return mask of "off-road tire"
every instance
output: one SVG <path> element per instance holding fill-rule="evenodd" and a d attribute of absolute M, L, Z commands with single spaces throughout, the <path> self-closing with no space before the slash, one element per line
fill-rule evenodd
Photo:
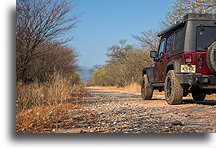
<path fill-rule="evenodd" d="M 164 90 L 165 88 L 165 98 L 168 104 L 173 105 L 181 104 L 183 96 L 184 90 L 183 86 L 180 84 L 175 75 L 175 74 L 174 70 L 170 70 L 167 74 L 166 76 Z"/>
<path fill-rule="evenodd" d="M 143 77 L 142 81 L 141 90 L 141 95 L 144 100 L 148 100 L 152 99 L 153 92 L 153 88 L 149 82 L 148 79 L 147 75 L 145 74 Z"/>
<path fill-rule="evenodd" d="M 206 56 L 206 58 L 207 64 L 210 70 L 216 75 L 216 63 L 215 65 L 216 59 L 216 42 L 215 42 L 210 46 L 209 46 Z"/>
<path fill-rule="evenodd" d="M 194 101 L 204 101 L 205 97 L 206 97 L 206 93 L 203 92 L 199 90 L 193 90 L 191 91 L 192 95 Z"/>

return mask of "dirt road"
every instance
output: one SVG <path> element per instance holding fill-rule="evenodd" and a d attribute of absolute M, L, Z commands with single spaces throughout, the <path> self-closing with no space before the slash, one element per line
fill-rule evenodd
<path fill-rule="evenodd" d="M 200 103 L 196 103 L 190 98 L 184 98 L 182 105 L 176 105 L 172 106 L 167 104 L 165 100 L 163 95 L 154 95 L 152 100 L 144 100 L 141 98 L 139 93 L 134 93 L 122 91 L 114 90 L 110 90 L 91 88 L 87 88 L 90 93 L 90 96 L 75 103 L 84 106 L 80 109 L 74 110 L 69 113 L 73 116 L 73 120 L 63 124 L 73 125 L 72 128 L 59 130 L 58 132 L 83 133 L 95 133 L 93 132 L 100 133 L 204 133 L 215 132 L 215 108 L 216 102 L 214 98 Z"/>

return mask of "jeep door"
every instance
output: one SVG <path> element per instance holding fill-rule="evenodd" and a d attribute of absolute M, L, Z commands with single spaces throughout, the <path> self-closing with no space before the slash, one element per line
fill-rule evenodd
<path fill-rule="evenodd" d="M 165 39 L 163 39 L 160 43 L 158 51 L 158 56 L 155 60 L 154 73 L 153 71 L 154 75 L 156 84 L 157 83 L 162 83 L 163 81 L 163 76 L 165 72 L 163 71 L 165 71 L 164 68 L 164 55 L 165 43 Z"/>

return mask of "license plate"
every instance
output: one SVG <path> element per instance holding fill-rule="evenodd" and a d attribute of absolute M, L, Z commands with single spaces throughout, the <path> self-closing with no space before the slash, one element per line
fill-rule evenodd
<path fill-rule="evenodd" d="M 181 65 L 181 72 L 191 73 L 195 73 L 196 71 L 196 65 Z"/>

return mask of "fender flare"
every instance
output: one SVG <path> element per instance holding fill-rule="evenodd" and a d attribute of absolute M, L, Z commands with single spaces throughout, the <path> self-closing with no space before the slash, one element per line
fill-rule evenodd
<path fill-rule="evenodd" d="M 148 78 L 148 79 L 150 83 L 154 83 L 154 76 L 153 71 L 154 67 L 145 67 L 142 71 L 142 75 L 143 77 L 146 73 Z"/>

